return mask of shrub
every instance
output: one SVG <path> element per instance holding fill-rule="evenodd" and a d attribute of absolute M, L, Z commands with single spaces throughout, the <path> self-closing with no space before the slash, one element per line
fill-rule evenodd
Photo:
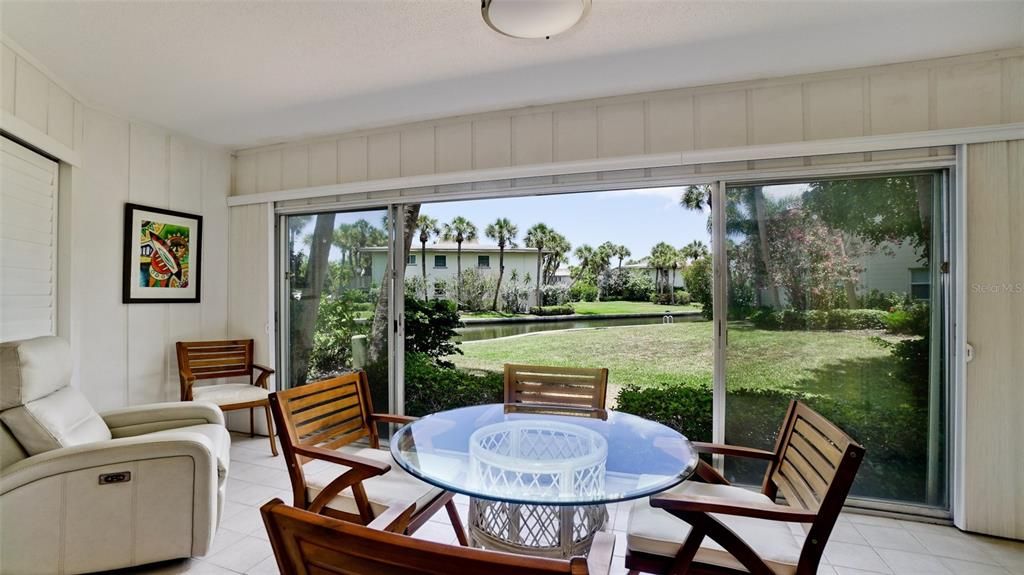
<path fill-rule="evenodd" d="M 482 311 L 489 308 L 496 285 L 496 278 L 489 275 L 485 275 L 474 269 L 467 269 L 462 272 L 460 291 L 461 300 L 459 304 L 460 309 L 471 311 Z"/>
<path fill-rule="evenodd" d="M 626 280 L 623 287 L 622 294 L 622 299 L 629 301 L 648 301 L 655 290 L 655 284 L 651 275 L 644 270 L 630 270 L 626 275 Z"/>
<path fill-rule="evenodd" d="M 544 306 L 552 306 L 563 305 L 569 301 L 569 287 L 564 285 L 547 285 L 542 287 L 542 302 Z"/>
<path fill-rule="evenodd" d="M 628 277 L 628 270 L 624 270 L 620 268 L 613 268 L 603 271 L 597 278 L 597 286 L 603 299 L 622 299 Z"/>
<path fill-rule="evenodd" d="M 540 316 L 571 315 L 575 313 L 575 309 L 572 305 L 566 304 L 565 305 L 549 306 L 538 307 L 536 306 L 530 308 L 529 313 L 533 315 Z"/>
<path fill-rule="evenodd" d="M 712 426 L 712 391 L 710 383 L 699 381 L 682 384 L 664 385 L 641 388 L 634 384 L 628 384 L 621 388 L 617 396 L 617 410 L 635 415 L 661 423 L 681 433 L 692 441 L 710 441 Z"/>
<path fill-rule="evenodd" d="M 530 279 L 527 273 L 525 280 L 520 280 L 517 271 L 513 270 L 509 275 L 507 281 L 502 285 L 500 299 L 502 305 L 501 309 L 508 313 L 522 313 L 527 310 L 530 288 L 528 287 Z"/>
<path fill-rule="evenodd" d="M 597 300 L 597 296 L 598 292 L 595 284 L 584 281 L 578 281 L 573 284 L 569 290 L 569 301 L 578 302 L 592 302 Z"/>
<path fill-rule="evenodd" d="M 762 307 L 751 313 L 747 318 L 753 324 L 760 329 L 773 330 L 823 330 L 884 329 L 886 325 L 886 319 L 889 314 L 880 310 L 866 309 L 844 310 L 846 309 L 801 311 L 797 310 L 776 311 L 766 307 Z"/>
<path fill-rule="evenodd" d="M 313 345 L 310 351 L 307 381 L 312 381 L 344 372 L 352 367 L 352 336 L 366 334 L 369 325 L 356 322 L 357 306 L 352 300 L 353 292 L 347 291 L 338 296 L 325 296 L 320 299 L 313 336 Z M 292 300 L 293 310 L 306 302 Z"/>
<path fill-rule="evenodd" d="M 405 410 L 408 415 L 422 416 L 441 411 L 467 406 L 501 402 L 503 397 L 503 373 L 487 372 L 477 375 L 453 368 L 438 366 L 425 354 L 407 353 L 405 359 Z"/>
<path fill-rule="evenodd" d="M 678 288 L 675 292 L 675 303 L 678 305 L 689 305 L 691 302 L 691 297 L 690 293 L 686 291 Z"/>
<path fill-rule="evenodd" d="M 454 338 L 457 334 L 456 328 L 462 327 L 454 302 L 438 299 L 424 301 L 413 297 L 405 296 L 405 347 L 408 352 L 422 354 L 442 366 L 452 366 L 450 362 L 445 361 L 440 358 L 463 353 Z"/>
<path fill-rule="evenodd" d="M 876 289 L 873 289 L 863 297 L 862 308 L 890 311 L 911 304 L 911 299 L 907 293 L 891 292 L 883 293 Z"/>
<path fill-rule="evenodd" d="M 691 263 L 684 272 L 684 280 L 693 301 L 702 305 L 702 312 L 705 317 L 710 319 L 712 316 L 712 279 L 711 277 L 712 265 L 710 257 L 701 257 Z"/>
<path fill-rule="evenodd" d="M 917 302 L 892 311 L 885 317 L 885 327 L 889 333 L 924 336 L 929 332 L 930 310 L 927 303 Z"/>
<path fill-rule="evenodd" d="M 781 313 L 775 311 L 771 308 L 767 307 L 763 307 L 756 310 L 747 318 L 753 325 L 759 329 L 770 330 L 780 330 L 782 327 L 782 320 Z"/>

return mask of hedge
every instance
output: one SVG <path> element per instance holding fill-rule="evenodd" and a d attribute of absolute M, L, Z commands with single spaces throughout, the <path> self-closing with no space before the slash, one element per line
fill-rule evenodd
<path fill-rule="evenodd" d="M 833 330 L 856 329 L 887 329 L 889 314 L 885 311 L 870 309 L 857 309 L 813 310 L 807 311 L 791 310 L 777 311 L 770 308 L 760 308 L 749 315 L 747 319 L 760 329 L 775 330 Z"/>
<path fill-rule="evenodd" d="M 536 306 L 530 308 L 529 313 L 533 315 L 540 316 L 571 315 L 575 313 L 575 310 L 573 306 L 569 304 L 565 304 L 563 305 L 552 305 L 540 307 Z"/>
<path fill-rule="evenodd" d="M 424 354 L 407 354 L 405 360 L 405 410 L 407 415 L 420 416 L 466 406 L 503 402 L 503 373 L 485 372 L 479 375 L 453 368 L 437 366 Z"/>

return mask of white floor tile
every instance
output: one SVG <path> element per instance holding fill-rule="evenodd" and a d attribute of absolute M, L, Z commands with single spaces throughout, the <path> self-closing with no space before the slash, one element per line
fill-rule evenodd
<path fill-rule="evenodd" d="M 825 557 L 829 564 L 837 568 L 844 567 L 879 573 L 891 573 L 891 571 L 875 550 L 869 546 L 843 543 L 830 541 L 827 545 L 825 552 Z"/>
<path fill-rule="evenodd" d="M 951 572 L 959 574 L 982 575 L 1009 575 L 1012 573 L 1002 566 L 991 565 L 948 558 L 940 558 L 940 560 Z"/>
<path fill-rule="evenodd" d="M 877 552 L 894 573 L 910 575 L 955 575 L 938 558 L 931 555 L 891 549 L 876 549 Z"/>
<path fill-rule="evenodd" d="M 253 537 L 247 537 L 202 560 L 208 563 L 242 573 L 254 567 L 265 559 L 273 554 L 269 542 Z"/>
<path fill-rule="evenodd" d="M 859 524 L 854 528 L 861 534 L 868 544 L 877 549 L 892 549 L 912 552 L 923 553 L 927 550 L 912 534 L 901 527 L 888 527 L 864 524 Z"/>

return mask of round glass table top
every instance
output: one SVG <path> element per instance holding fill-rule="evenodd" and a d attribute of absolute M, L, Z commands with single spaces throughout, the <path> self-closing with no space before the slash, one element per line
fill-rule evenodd
<path fill-rule="evenodd" d="M 580 505 L 599 504 L 639 498 L 671 488 L 691 475 L 698 463 L 698 455 L 687 438 L 664 425 L 622 412 L 560 406 L 516 404 L 491 404 L 461 408 L 429 415 L 404 426 L 395 433 L 390 444 L 391 453 L 397 464 L 414 476 L 443 489 L 479 498 L 527 504 L 558 505 Z"/>

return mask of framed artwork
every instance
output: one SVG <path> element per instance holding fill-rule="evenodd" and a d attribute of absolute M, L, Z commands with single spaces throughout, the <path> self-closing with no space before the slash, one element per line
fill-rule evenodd
<path fill-rule="evenodd" d="M 130 203 L 125 206 L 123 292 L 123 303 L 198 303 L 200 299 L 202 216 Z"/>

